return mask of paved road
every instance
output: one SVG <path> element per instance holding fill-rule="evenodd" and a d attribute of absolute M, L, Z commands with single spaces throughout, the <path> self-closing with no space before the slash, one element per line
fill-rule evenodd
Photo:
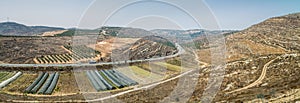
<path fill-rule="evenodd" d="M 177 79 L 186 75 L 190 73 L 196 72 L 198 70 L 196 69 L 192 69 L 194 70 L 190 70 L 174 77 L 168 79 L 155 83 L 151 84 L 136 88 L 122 92 L 112 95 L 108 96 L 95 99 L 82 101 L 83 100 L 77 100 L 73 102 L 98 102 L 113 98 L 115 98 L 122 95 L 132 92 L 140 90 L 142 90 L 154 87 L 161 84 Z M 175 57 L 185 52 L 182 47 L 178 45 L 178 47 L 177 47 L 179 51 L 177 54 L 171 56 L 167 56 L 159 59 L 161 59 Z M 209 64 L 199 61 L 198 56 L 199 55 L 194 56 L 196 57 L 195 59 L 198 63 L 198 65 L 203 63 L 206 66 L 210 65 Z M 38 101 L 32 101 L 14 100 L 14 102 L 23 102 L 21 103 L 28 102 L 40 102 Z M 48 101 L 51 102 L 71 102 L 69 101 Z M 149 59 L 152 60 L 158 60 L 155 58 L 153 59 Z M 196 54 L 195 51 L 194 53 Z M 43 102 L 45 102 L 44 100 Z"/>
<path fill-rule="evenodd" d="M 140 60 L 124 61 L 108 62 L 101 62 L 93 64 L 87 63 L 70 64 L 0 64 L 0 66 L 11 67 L 55 67 L 72 66 L 91 66 L 106 65 L 123 64 L 131 63 L 142 62 L 150 61 L 163 60 L 168 58 L 172 58 L 180 55 L 184 53 L 185 51 L 179 44 L 175 43 L 175 45 L 178 50 L 178 52 L 176 54 L 163 57 L 153 58 Z"/>

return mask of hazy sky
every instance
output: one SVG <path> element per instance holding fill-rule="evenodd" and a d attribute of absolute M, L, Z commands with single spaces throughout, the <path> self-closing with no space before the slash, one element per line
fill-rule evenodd
<path fill-rule="evenodd" d="M 185 10 L 198 20 L 203 28 L 212 29 L 216 29 L 212 26 L 214 23 L 209 24 L 212 20 L 216 20 L 221 29 L 244 29 L 252 25 L 271 17 L 283 15 L 291 13 L 300 12 L 300 0 L 221 0 L 203 0 L 214 14 L 215 19 L 209 14 L 207 9 L 204 8 L 201 0 L 166 0 L 179 7 L 179 9 L 166 4 L 145 2 L 133 4 L 133 5 L 123 8 L 113 15 L 108 20 L 104 15 L 110 15 L 119 8 L 125 5 L 135 1 L 135 0 L 79 0 L 0 0 L 0 22 L 7 21 L 7 17 L 9 17 L 11 21 L 22 23 L 28 25 L 35 25 L 56 26 L 68 28 L 74 27 L 91 28 L 97 28 L 102 25 L 127 26 L 139 27 L 147 29 L 163 28 L 176 29 L 188 29 L 199 28 L 193 19 L 187 14 L 181 11 L 180 8 Z"/>

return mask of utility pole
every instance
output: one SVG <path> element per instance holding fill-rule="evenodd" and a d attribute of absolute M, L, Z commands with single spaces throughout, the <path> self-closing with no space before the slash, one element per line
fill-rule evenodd
<path fill-rule="evenodd" d="M 7 17 L 7 22 L 9 22 L 9 17 Z"/>

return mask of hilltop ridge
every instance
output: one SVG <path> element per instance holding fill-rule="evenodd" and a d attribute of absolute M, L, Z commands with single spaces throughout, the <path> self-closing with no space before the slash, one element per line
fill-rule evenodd
<path fill-rule="evenodd" d="M 4 22 L 0 23 L 0 35 L 7 36 L 37 36 L 45 32 L 55 31 L 62 30 L 66 30 L 63 28 L 55 27 L 39 26 L 27 26 L 23 24 L 21 24 L 14 22 Z"/>

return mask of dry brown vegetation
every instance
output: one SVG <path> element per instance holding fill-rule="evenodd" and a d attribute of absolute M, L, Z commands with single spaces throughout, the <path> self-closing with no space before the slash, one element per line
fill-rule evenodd
<path fill-rule="evenodd" d="M 80 92 L 79 88 L 78 87 L 77 82 L 73 73 L 71 72 L 61 72 L 60 75 L 57 85 L 53 93 L 53 95 L 71 94 L 75 94 Z"/>
<path fill-rule="evenodd" d="M 34 81 L 37 76 L 37 74 L 27 73 L 29 74 L 24 74 L 15 81 L 10 84 L 4 88 L 3 89 L 2 91 L 15 94 L 23 94 L 25 89 Z"/>
<path fill-rule="evenodd" d="M 41 36 L 54 36 L 65 32 L 69 30 L 59 30 L 57 31 L 51 31 L 42 33 Z"/>
<path fill-rule="evenodd" d="M 231 102 L 237 102 L 248 101 L 257 102 L 262 99 L 262 95 L 267 100 L 289 93 L 286 91 L 290 91 L 299 88 L 299 78 L 296 70 L 299 68 L 299 57 L 289 57 L 278 59 L 271 63 L 271 65 L 267 67 L 266 77 L 260 82 L 255 86 L 241 91 L 228 94 L 224 91 L 231 91 L 235 89 L 244 87 L 248 85 L 258 78 L 261 74 L 262 66 L 268 62 L 273 58 L 280 57 L 289 53 L 298 53 L 299 51 L 300 38 L 299 37 L 300 33 L 299 29 L 300 25 L 300 21 L 299 14 L 294 14 L 286 16 L 278 17 L 269 19 L 264 22 L 260 23 L 240 32 L 231 35 L 225 36 L 226 54 L 227 64 L 225 77 L 221 88 L 219 92 L 214 101 Z M 211 47 L 213 48 L 199 50 L 198 53 L 200 60 L 209 63 L 211 62 L 211 58 L 210 52 L 220 47 Z M 290 102 L 300 97 L 294 97 Z"/>
<path fill-rule="evenodd" d="M 87 46 L 101 52 L 103 57 L 105 57 L 110 56 L 110 55 L 112 52 L 112 50 L 123 48 L 131 45 L 138 40 L 140 39 L 138 38 L 111 38 L 101 41 L 97 42 L 97 44 L 91 44 Z"/>
<path fill-rule="evenodd" d="M 225 37 L 225 48 L 226 63 L 224 78 L 220 88 L 213 102 L 245 102 L 249 101 L 256 102 L 263 99 L 270 100 L 281 97 L 287 96 L 291 90 L 295 90 L 300 88 L 300 71 L 299 73 L 300 65 L 300 58 L 299 54 L 300 46 L 300 14 L 293 14 L 291 15 L 272 18 L 242 31 Z M 175 79 L 148 89 L 131 92 L 117 97 L 119 100 L 127 102 L 158 102 L 168 97 L 178 84 L 178 79 Z M 192 83 L 197 83 L 189 102 L 200 102 L 205 94 L 203 94 L 205 89 L 217 85 L 208 85 L 208 80 L 211 72 L 221 72 L 217 70 L 214 71 L 214 66 L 209 66 L 201 69 L 197 72 L 193 72 L 185 76 L 195 81 Z M 76 82 L 74 78 L 84 82 L 78 86 L 80 87 L 86 87 L 84 91 L 94 91 L 91 85 L 83 85 L 85 84 L 89 84 L 83 73 L 79 73 L 77 77 L 68 73 L 64 73 L 61 77 L 58 85 L 55 94 L 68 93 L 75 93 L 79 91 L 75 86 Z M 109 55 L 113 50 L 120 49 L 123 47 L 130 47 L 129 45 L 137 41 L 137 39 L 120 39 L 112 38 L 89 46 Z M 4 92 L 13 92 L 20 93 L 26 87 L 24 86 L 17 87 L 17 85 L 23 84 L 28 85 L 37 76 L 32 74 L 27 74 L 21 77 L 15 82 L 4 88 Z M 204 44 L 205 48 L 196 51 L 201 62 L 211 63 L 211 60 L 218 60 L 218 56 L 211 57 L 211 52 L 214 51 L 222 50 L 221 47 L 216 46 L 208 48 L 207 44 Z M 29 100 L 45 100 L 57 98 L 66 100 L 75 98 L 78 100 L 84 99 L 81 94 L 75 94 L 70 96 L 63 96 L 44 98 L 32 97 L 25 97 Z M 247 86 L 251 84 L 261 77 L 263 70 L 267 70 L 261 81 L 250 87 L 240 91 L 230 92 Z M 17 97 L 9 96 L 4 93 L 0 94 L 0 100 L 4 97 L 23 99 L 24 97 Z M 181 100 L 176 97 L 171 97 L 169 102 L 177 102 Z M 299 95 L 288 101 L 283 102 L 293 102 L 300 99 Z M 4 44 L 9 46 L 6 42 L 12 42 L 13 40 L 0 39 Z M 10 62 L 14 59 L 0 59 L 4 62 Z M 141 67 L 142 68 L 148 68 L 144 65 L 133 64 Z M 182 95 L 184 98 L 186 90 L 182 90 Z M 118 42 L 116 46 L 112 46 L 115 40 Z M 172 63 L 178 63 L 178 61 L 172 61 Z M 192 61 L 193 61 L 193 58 L 188 58 Z M 220 77 L 220 75 L 215 75 L 216 77 Z M 72 90 L 68 88 L 76 88 Z M 21 39 L 16 41 L 22 41 Z M 30 81 L 25 80 L 30 79 Z"/>
<path fill-rule="evenodd" d="M 1 37 L 0 40 L 0 55 L 1 53 L 0 61 L 2 61 L 6 63 L 13 63 L 17 64 L 17 63 L 21 64 L 28 63 L 34 63 L 33 58 L 38 57 L 36 56 L 55 54 L 61 54 L 68 53 L 60 46 L 70 43 L 70 37 L 5 37 Z"/>

